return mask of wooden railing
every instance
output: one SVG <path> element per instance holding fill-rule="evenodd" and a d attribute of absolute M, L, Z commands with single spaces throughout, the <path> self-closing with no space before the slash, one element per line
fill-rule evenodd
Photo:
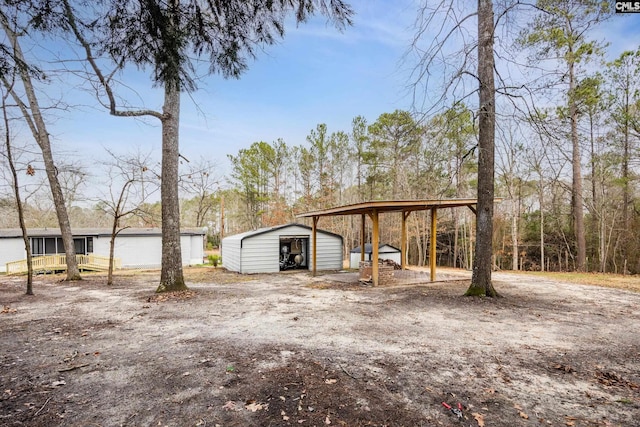
<path fill-rule="evenodd" d="M 54 254 L 56 255 L 36 256 L 32 258 L 32 263 L 33 271 L 37 273 L 45 273 L 57 271 L 66 271 L 66 254 Z M 109 264 L 109 257 L 100 256 L 98 255 L 91 254 L 87 255 L 76 255 L 76 259 L 80 270 L 104 271 L 108 270 Z M 22 260 L 6 263 L 6 275 L 17 274 L 22 274 L 27 272 L 27 260 Z M 121 268 L 121 260 L 118 258 L 114 258 L 114 268 L 117 269 Z"/>

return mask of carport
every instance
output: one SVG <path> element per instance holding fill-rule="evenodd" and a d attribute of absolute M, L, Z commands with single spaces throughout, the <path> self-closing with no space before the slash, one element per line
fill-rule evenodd
<path fill-rule="evenodd" d="M 431 225 L 430 240 L 435 238 L 437 230 L 437 213 L 438 209 L 448 208 L 467 207 L 476 213 L 477 199 L 447 199 L 445 200 L 415 200 L 393 201 L 374 201 L 341 206 L 327 209 L 303 213 L 295 215 L 299 218 L 312 218 L 312 243 L 313 247 L 312 264 L 312 269 L 314 276 L 316 272 L 316 236 L 317 224 L 320 217 L 347 215 L 361 215 L 361 223 L 360 237 L 361 245 L 361 262 L 365 257 L 364 248 L 366 217 L 370 218 L 372 222 L 372 245 L 373 249 L 372 260 L 377 260 L 379 256 L 378 252 L 379 242 L 379 215 L 383 213 L 391 213 L 396 212 L 401 214 L 401 268 L 406 269 L 407 232 L 406 223 L 411 212 L 425 210 L 431 210 Z M 436 246 L 434 241 L 430 246 L 429 260 L 430 264 L 430 280 L 435 282 L 436 264 Z M 372 281 L 374 286 L 378 286 L 378 262 L 372 262 Z"/>

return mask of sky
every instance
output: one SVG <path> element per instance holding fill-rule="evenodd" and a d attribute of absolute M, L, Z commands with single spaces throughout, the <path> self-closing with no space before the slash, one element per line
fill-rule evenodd
<path fill-rule="evenodd" d="M 300 26 L 290 25 L 283 40 L 259 53 L 240 79 L 225 79 L 214 74 L 199 81 L 197 92 L 182 95 L 181 106 L 180 142 L 181 154 L 189 160 L 196 160 L 202 156 L 219 165 L 221 173 L 228 174 L 230 169 L 227 155 L 237 155 L 238 151 L 258 141 L 272 142 L 281 137 L 289 146 L 305 144 L 307 135 L 321 123 L 327 123 L 329 132 L 350 131 L 353 118 L 362 114 L 371 124 L 383 113 L 410 107 L 401 59 L 408 46 L 415 10 L 412 1 L 375 1 L 360 0 L 352 2 L 356 11 L 353 25 L 340 33 L 322 17 Z M 81 107 L 58 117 L 55 143 L 65 155 L 100 151 L 102 146 L 125 150 L 135 147 L 160 151 L 160 127 L 156 120 L 141 121 L 129 118 L 110 117 L 106 111 L 98 108 Z M 125 80 L 142 98 L 130 97 L 131 103 L 161 110 L 162 102 L 161 91 L 151 89 L 151 81 L 146 73 L 129 72 Z M 85 96 L 74 105 L 87 105 L 92 102 Z"/>
<path fill-rule="evenodd" d="M 290 25 L 283 40 L 259 53 L 239 80 L 227 79 L 214 75 L 202 78 L 195 93 L 182 95 L 180 134 L 181 155 L 190 160 L 206 159 L 218 165 L 217 174 L 222 178 L 231 172 L 227 155 L 232 155 L 258 141 L 272 142 L 281 137 L 290 146 L 305 144 L 307 135 L 320 123 L 326 123 L 329 132 L 350 131 L 352 118 L 362 114 L 371 124 L 382 114 L 399 109 L 410 110 L 412 106 L 411 92 L 408 88 L 408 73 L 412 64 L 402 60 L 413 36 L 418 0 L 351 0 L 355 12 L 354 25 L 340 33 L 321 17 L 301 26 Z M 123 153 L 134 150 L 153 151 L 159 160 L 161 149 L 161 133 L 158 121 L 112 117 L 89 96 L 73 87 L 58 89 L 74 107 L 58 114 L 51 131 L 56 152 L 63 156 L 76 156 L 88 165 L 104 157 L 104 147 Z M 630 15 L 615 15 L 611 21 L 595 33 L 595 37 L 609 41 L 611 54 L 616 55 L 626 49 L 637 49 L 640 44 L 640 14 Z M 162 91 L 153 88 L 149 73 L 128 70 L 122 77 L 129 87 L 128 100 L 133 105 L 160 110 L 162 105 Z"/>

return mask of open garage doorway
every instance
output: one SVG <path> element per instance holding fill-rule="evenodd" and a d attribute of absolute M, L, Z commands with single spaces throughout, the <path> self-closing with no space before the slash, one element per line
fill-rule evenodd
<path fill-rule="evenodd" d="M 305 236 L 280 236 L 279 243 L 280 241 L 280 260 L 279 265 L 281 271 L 293 269 L 308 269 L 308 265 L 309 237 Z"/>

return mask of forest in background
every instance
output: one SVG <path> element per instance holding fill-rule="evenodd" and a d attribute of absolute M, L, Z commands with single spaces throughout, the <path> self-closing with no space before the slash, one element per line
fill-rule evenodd
<path fill-rule="evenodd" d="M 591 41 L 589 30 L 598 23 L 584 1 L 573 25 L 564 28 L 560 21 L 534 21 L 512 40 L 534 61 L 554 60 L 554 74 L 544 70 L 526 86 L 527 98 L 513 93 L 497 107 L 496 160 L 496 196 L 501 198 L 495 209 L 494 264 L 498 269 L 551 270 L 575 270 L 580 236 L 576 231 L 576 187 L 582 200 L 587 271 L 637 274 L 640 270 L 640 204 L 637 199 L 640 126 L 640 51 L 629 51 L 607 62 L 607 44 Z M 363 116 L 354 117 L 351 129 L 334 130 L 324 123 L 309 131 L 305 144 L 292 144 L 281 139 L 269 142 L 257 141 L 229 157 L 231 171 L 227 177 L 218 175 L 216 165 L 221 160 L 205 156 L 200 159 L 182 159 L 180 177 L 182 227 L 207 227 L 209 245 L 217 246 L 220 236 L 295 221 L 295 213 L 372 200 L 475 198 L 477 173 L 477 123 L 473 105 L 457 99 L 433 114 L 401 110 L 385 113 L 369 124 Z M 159 170 L 152 153 L 105 153 L 98 168 L 59 159 L 57 167 L 73 227 L 110 227 L 116 217 L 119 227 L 160 227 Z M 440 210 L 437 242 L 438 264 L 470 268 L 473 261 L 474 214 L 468 209 Z M 26 145 L 20 148 L 19 162 L 22 179 L 27 227 L 57 227 L 56 214 L 36 150 Z M 429 248 L 429 212 L 414 212 L 408 218 L 410 264 L 426 265 Z M 359 217 L 322 218 L 318 227 L 343 235 L 346 253 L 359 244 Z M 18 228 L 16 209 L 7 168 L 2 166 L 4 180 L 0 202 L 0 228 Z M 400 247 L 400 217 L 387 213 L 381 217 L 381 242 Z M 555 31 L 542 32 L 544 25 Z"/>

